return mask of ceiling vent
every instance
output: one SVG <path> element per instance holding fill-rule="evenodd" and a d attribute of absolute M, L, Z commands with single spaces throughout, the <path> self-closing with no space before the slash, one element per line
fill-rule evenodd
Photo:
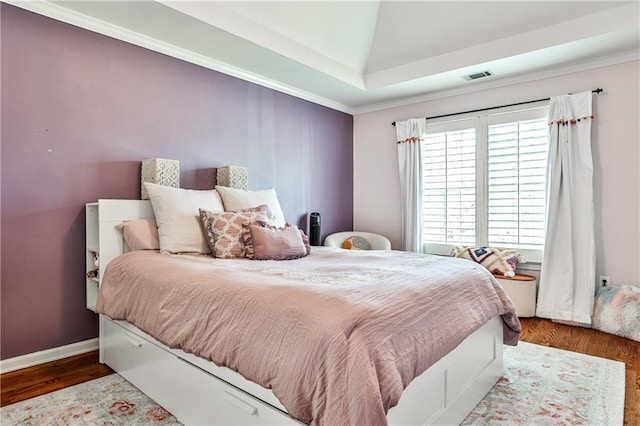
<path fill-rule="evenodd" d="M 474 73 L 469 75 L 463 76 L 463 79 L 468 80 L 474 80 L 491 76 L 493 75 L 493 73 L 487 70 L 482 72 Z"/>

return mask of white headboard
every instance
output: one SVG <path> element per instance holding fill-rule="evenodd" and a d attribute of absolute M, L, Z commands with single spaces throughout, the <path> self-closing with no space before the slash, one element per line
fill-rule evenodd
<path fill-rule="evenodd" d="M 125 221 L 154 217 L 153 209 L 149 200 L 129 200 L 101 199 L 96 202 L 86 204 L 86 232 L 87 272 L 96 269 L 93 263 L 93 253 L 99 253 L 98 279 L 87 278 L 87 308 L 95 311 L 99 285 L 102 279 L 105 268 L 112 259 L 124 253 L 127 249 L 122 234 L 115 226 Z"/>

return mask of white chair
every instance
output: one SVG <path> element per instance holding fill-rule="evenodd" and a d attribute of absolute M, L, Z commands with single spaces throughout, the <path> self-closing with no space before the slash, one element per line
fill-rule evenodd
<path fill-rule="evenodd" d="M 367 240 L 373 250 L 391 250 L 391 243 L 389 239 L 382 235 L 374 233 L 358 231 L 345 231 L 331 234 L 326 237 L 324 242 L 324 246 L 341 248 L 346 239 L 353 236 L 358 236 Z"/>

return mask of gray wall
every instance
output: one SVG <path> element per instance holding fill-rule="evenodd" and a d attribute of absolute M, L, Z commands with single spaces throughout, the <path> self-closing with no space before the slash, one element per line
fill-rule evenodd
<path fill-rule="evenodd" d="M 140 196 L 140 160 L 157 157 L 180 160 L 182 187 L 199 189 L 210 188 L 215 184 L 215 168 L 226 165 L 248 166 L 250 189 L 275 187 L 287 219 L 306 228 L 308 212 L 322 212 L 322 235 L 352 228 L 353 208 L 353 117 L 345 114 L 151 51 L 34 14 L 6 4 L 1 4 L 1 229 L 1 358 L 3 359 L 97 337 L 97 316 L 85 309 L 84 279 L 85 203 L 102 198 L 136 199 Z"/>

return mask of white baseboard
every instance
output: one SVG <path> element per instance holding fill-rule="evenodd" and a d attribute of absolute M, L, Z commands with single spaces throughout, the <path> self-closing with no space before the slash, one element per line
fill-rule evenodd
<path fill-rule="evenodd" d="M 0 373 L 5 373 L 64 358 L 89 352 L 99 348 L 99 339 L 95 338 L 88 340 L 54 348 L 10 358 L 4 360 L 0 360 Z"/>

